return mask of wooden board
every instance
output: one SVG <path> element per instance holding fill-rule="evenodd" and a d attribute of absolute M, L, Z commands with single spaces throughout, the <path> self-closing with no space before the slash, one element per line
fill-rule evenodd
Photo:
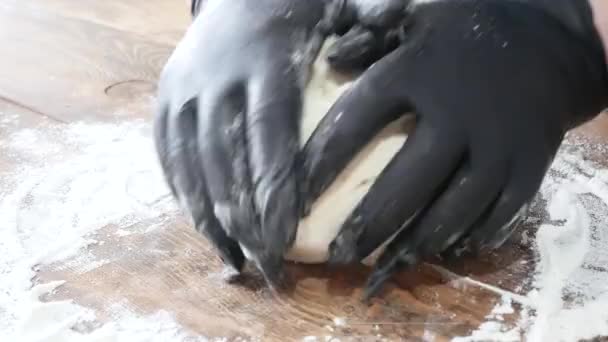
<path fill-rule="evenodd" d="M 112 261 L 100 267 L 83 272 L 69 267 L 69 260 L 40 266 L 35 281 L 39 284 L 53 280 L 66 280 L 65 284 L 44 300 L 71 299 L 96 311 L 101 321 L 110 319 L 108 308 L 114 303 L 126 301 L 133 311 L 145 314 L 163 309 L 173 313 L 181 324 L 202 336 L 286 341 L 302 339 L 307 336 L 330 336 L 343 340 L 427 340 L 433 336 L 437 342 L 468 334 L 479 326 L 500 298 L 496 292 L 475 284 L 474 280 L 517 294 L 526 293 L 534 260 L 524 240 L 517 238 L 497 252 L 479 259 L 466 259 L 452 265 L 443 265 L 445 271 L 426 264 L 398 276 L 378 298 L 367 304 L 360 302 L 361 288 L 368 271 L 365 267 L 331 270 L 321 266 L 288 265 L 293 286 L 290 291 L 279 295 L 267 290 L 259 276 L 253 275 L 241 285 L 228 285 L 223 282 L 220 262 L 210 247 L 178 213 L 168 213 L 164 217 L 137 223 L 129 229 L 140 233 L 124 236 L 114 234 L 118 227 L 107 224 L 92 237 L 101 243 L 90 246 L 87 252 L 97 260 L 110 257 Z M 3 44 L 0 56 L 0 110 L 19 114 L 19 125 L 4 129 L 1 134 L 23 127 L 39 127 L 49 120 L 60 123 L 130 119 L 136 117 L 151 119 L 150 105 L 158 73 L 189 20 L 187 7 L 183 1 L 167 0 L 103 0 L 4 0 L 0 5 L 0 40 Z M 608 120 L 600 118 L 579 131 L 602 142 L 608 136 Z M 0 173 L 18 166 L 18 161 L 0 154 Z M 471 280 L 456 280 L 447 270 L 469 276 Z M 151 233 L 143 233 L 150 225 L 161 225 Z M 504 318 L 509 322 L 517 319 L 517 312 Z"/>

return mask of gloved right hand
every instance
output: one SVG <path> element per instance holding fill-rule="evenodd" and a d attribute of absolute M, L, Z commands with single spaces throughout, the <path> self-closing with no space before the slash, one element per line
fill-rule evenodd
<path fill-rule="evenodd" d="M 499 247 L 513 231 L 525 207 L 537 192 L 566 132 L 598 115 L 608 104 L 608 76 L 605 50 L 596 30 L 589 5 L 584 0 L 437 0 L 415 4 L 410 15 L 412 23 L 404 43 L 365 72 L 333 106 L 310 138 L 304 152 L 308 202 L 314 201 L 361 148 L 380 130 L 403 114 L 414 112 L 417 127 L 345 222 L 330 248 L 330 263 L 357 262 L 365 258 L 398 231 L 379 259 L 369 280 L 367 294 L 371 295 L 395 272 L 436 255 L 450 251 L 490 249 Z"/>

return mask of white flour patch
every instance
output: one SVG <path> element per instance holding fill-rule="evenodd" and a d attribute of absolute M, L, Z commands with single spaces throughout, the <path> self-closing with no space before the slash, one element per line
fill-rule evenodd
<path fill-rule="evenodd" d="M 451 340 L 454 342 L 484 341 L 503 342 L 516 342 L 522 340 L 518 332 L 514 330 L 505 331 L 503 327 L 500 323 L 493 321 L 489 321 L 482 324 L 471 336 L 467 337 L 458 337 Z"/>
<path fill-rule="evenodd" d="M 546 210 L 549 217 L 544 221 L 538 218 L 540 224 L 535 237 L 528 236 L 537 259 L 533 288 L 526 296 L 526 300 L 517 300 L 523 307 L 521 317 L 515 328 L 509 329 L 503 323 L 502 315 L 514 312 L 511 305 L 507 295 L 503 295 L 503 302 L 494 308 L 487 321 L 468 337 L 454 339 L 454 341 L 518 341 L 522 339 L 529 341 L 575 341 L 608 335 L 608 232 L 606 228 L 608 221 L 608 170 L 597 167 L 582 157 L 582 149 L 589 151 L 604 147 L 583 145 L 579 142 L 566 141 L 560 150 L 541 188 L 541 196 L 547 204 Z"/>
<path fill-rule="evenodd" d="M 469 337 L 459 337 L 452 340 L 453 342 L 484 341 L 511 342 L 516 342 L 521 340 L 521 329 L 517 327 L 510 329 L 503 324 L 504 316 L 502 315 L 514 313 L 511 296 L 504 294 L 501 298 L 501 302 L 497 304 L 486 318 L 488 320 L 475 330 Z"/>
<path fill-rule="evenodd" d="M 114 234 L 120 237 L 128 236 L 134 234 L 132 233 L 134 232 L 123 229 L 117 229 Z"/>
<path fill-rule="evenodd" d="M 70 258 L 65 267 L 77 272 L 87 272 L 112 261 L 98 260 L 86 250 L 86 246 L 100 242 L 86 238 L 92 233 L 111 224 L 118 227 L 119 236 L 131 233 L 129 227 L 142 220 L 154 218 L 177 210 L 170 197 L 157 161 L 149 124 L 140 121 L 120 124 L 78 124 L 50 126 L 43 129 L 23 129 L 0 137 L 0 153 L 16 163 L 9 163 L 0 178 L 0 280 L 0 335 L 7 341 L 192 341 L 167 313 L 161 312 L 149 317 L 140 317 L 122 307 L 116 310 L 114 320 L 84 332 L 79 327 L 95 320 L 94 313 L 69 301 L 57 302 L 40 302 L 39 297 L 54 290 L 61 282 L 31 286 L 36 266 Z M 4 126 L 14 119 L 10 116 L 1 122 Z M 155 225 L 145 230 L 159 229 Z"/>
<path fill-rule="evenodd" d="M 512 306 L 512 301 L 511 297 L 502 295 L 504 296 L 501 299 L 501 303 L 497 304 L 493 310 L 492 311 L 492 316 L 500 320 L 502 320 L 502 315 L 509 314 L 513 314 L 514 310 Z"/>
<path fill-rule="evenodd" d="M 17 329 L 19 341 L 59 341 L 72 342 L 89 341 L 93 342 L 112 341 L 120 342 L 141 341 L 156 341 L 160 342 L 169 341 L 208 341 L 187 335 L 176 323 L 174 319 L 169 313 L 161 311 L 147 317 L 141 317 L 128 309 L 126 305 L 115 304 L 111 308 L 112 316 L 111 322 L 101 326 L 94 324 L 95 315 L 92 311 L 76 305 L 71 301 L 59 301 L 43 303 L 38 300 L 39 296 L 54 290 L 62 282 L 55 282 L 37 286 L 32 289 L 29 305 L 26 305 L 23 315 L 25 319 L 21 321 Z M 87 331 L 87 324 L 95 329 L 85 335 L 83 331 Z"/>
<path fill-rule="evenodd" d="M 18 121 L 19 117 L 17 114 L 10 114 L 0 111 L 0 129 L 2 128 L 6 128 L 13 125 Z"/>

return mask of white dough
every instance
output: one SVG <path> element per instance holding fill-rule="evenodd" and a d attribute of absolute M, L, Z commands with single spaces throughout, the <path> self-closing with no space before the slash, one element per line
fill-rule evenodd
<path fill-rule="evenodd" d="M 407 123 L 411 117 L 407 116 L 396 121 L 387 127 L 370 142 L 349 164 L 313 205 L 310 215 L 300 221 L 295 244 L 286 256 L 287 260 L 305 263 L 322 263 L 327 261 L 328 255 L 328 246 L 337 234 L 343 222 L 368 191 L 376 178 L 402 146 L 407 137 Z M 301 128 L 301 147 L 305 144 L 315 128 L 332 105 L 339 97 L 352 83 L 353 79 L 344 79 L 344 75 L 337 75 L 330 68 L 326 61 L 326 49 L 332 43 L 332 39 L 328 39 L 315 64 L 311 77 L 305 93 L 303 113 Z M 338 121 L 343 116 L 338 116 Z"/>

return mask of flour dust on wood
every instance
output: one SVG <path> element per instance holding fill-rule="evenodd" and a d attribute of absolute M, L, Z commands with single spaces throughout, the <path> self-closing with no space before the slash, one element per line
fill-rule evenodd
<path fill-rule="evenodd" d="M 70 301 L 42 302 L 40 298 L 56 290 L 63 281 L 35 285 L 33 281 L 39 264 L 47 264 L 74 256 L 71 269 L 83 272 L 102 265 L 107 261 L 87 258 L 86 247 L 97 242 L 87 236 L 111 223 L 117 225 L 121 234 L 127 234 L 132 223 L 176 210 L 160 172 L 150 133 L 151 125 L 141 122 L 132 122 L 117 124 L 96 124 L 44 125 L 38 129 L 19 129 L 17 116 L 1 113 L 0 129 L 13 133 L 0 136 L 0 153 L 10 161 L 0 172 L 0 276 L 0 336 L 7 341 L 142 341 L 184 341 L 191 336 L 180 327 L 168 312 L 160 312 L 143 318 L 132 312 L 126 303 L 112 303 L 113 321 L 103 324 L 96 323 L 95 313 Z"/>
<path fill-rule="evenodd" d="M 608 152 L 606 146 L 588 143 L 572 135 L 564 143 L 544 181 L 540 193 L 540 200 L 546 203 L 545 213 L 533 213 L 529 218 L 537 229 L 529 245 L 537 259 L 535 273 L 531 274 L 533 287 L 523 300 L 503 293 L 503 300 L 488 317 L 488 321 L 467 337 L 459 337 L 453 341 L 560 341 L 571 342 L 608 336 L 608 245 L 608 170 L 583 157 L 586 152 L 597 150 Z M 521 316 L 516 327 L 508 327 L 502 319 L 502 314 L 512 311 L 511 298 L 522 304 Z"/>

